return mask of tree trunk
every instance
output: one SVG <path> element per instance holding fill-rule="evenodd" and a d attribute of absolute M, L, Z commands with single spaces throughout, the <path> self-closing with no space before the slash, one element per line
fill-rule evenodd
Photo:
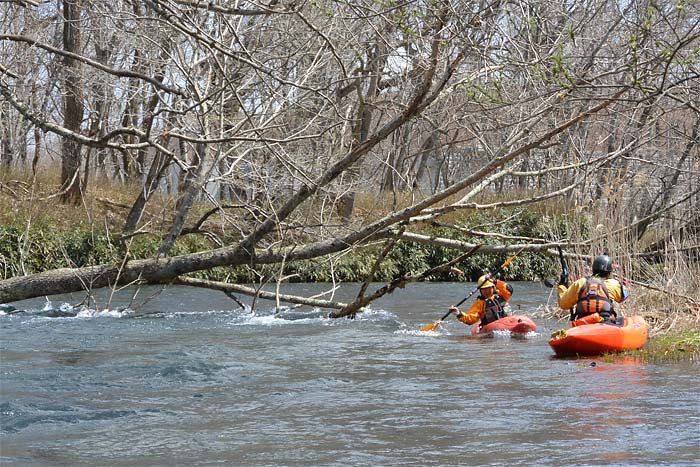
<path fill-rule="evenodd" d="M 182 231 L 188 214 L 191 207 L 201 186 L 202 174 L 205 170 L 206 164 L 206 145 L 201 143 L 196 146 L 196 166 L 196 172 L 192 174 L 187 173 L 181 189 L 181 195 L 177 202 L 175 218 L 169 231 L 158 250 L 157 255 L 162 256 L 167 255 L 170 251 L 176 240 Z"/>
<path fill-rule="evenodd" d="M 10 126 L 6 123 L 4 123 L 0 128 L 0 167 L 4 172 L 9 170 L 12 160 L 12 150 Z M 0 105 L 0 122 L 8 122 L 9 120 L 8 116 L 9 112 L 5 112 L 4 106 Z"/>
<path fill-rule="evenodd" d="M 146 180 L 139 194 L 133 204 L 127 216 L 123 230 L 128 233 L 135 231 L 142 216 L 148 200 L 155 191 L 162 177 L 165 170 L 168 166 L 171 160 L 170 156 L 159 151 L 157 151 L 149 169 Z"/>
<path fill-rule="evenodd" d="M 80 62 L 69 56 L 64 56 L 63 63 L 65 67 L 63 98 L 64 98 L 64 128 L 79 134 L 83 116 L 83 110 L 81 82 L 80 74 L 81 68 Z M 62 202 L 76 204 L 80 202 L 82 195 L 82 188 L 80 174 L 81 153 L 82 145 L 74 140 L 64 136 L 62 146 L 61 184 L 62 192 L 60 198 Z M 63 29 L 63 43 L 65 51 L 80 54 L 80 19 L 81 9 L 80 0 L 63 0 L 63 15 L 65 23 Z"/>
<path fill-rule="evenodd" d="M 135 231 L 142 216 L 146 205 L 157 187 L 166 167 L 170 161 L 171 158 L 157 152 L 151 163 L 147 177 L 142 189 L 134 203 L 125 222 L 124 229 L 126 233 Z M 155 117 L 155 112 L 159 102 L 158 94 L 154 91 L 146 104 L 144 120 L 142 124 L 148 134 L 152 129 Z M 146 149 L 137 150 L 137 163 L 138 167 L 134 169 L 134 164 L 128 164 L 128 160 L 126 156 L 124 158 L 125 169 L 126 173 L 133 177 L 137 174 L 139 179 L 141 179 L 140 175 L 145 171 Z M 162 83 L 164 79 L 164 72 L 161 67 L 156 74 L 155 78 L 157 82 Z M 138 140 L 142 143 L 146 141 L 147 137 L 143 137 Z M 163 55 L 166 49 L 167 41 L 163 45 Z M 135 105 L 135 95 L 130 105 Z M 126 113 L 123 118 L 124 120 L 128 119 Z"/>

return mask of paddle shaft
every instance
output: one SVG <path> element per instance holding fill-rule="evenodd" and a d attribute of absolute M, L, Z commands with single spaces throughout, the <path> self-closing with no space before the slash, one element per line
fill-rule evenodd
<path fill-rule="evenodd" d="M 458 307 L 463 303 L 470 297 L 478 290 L 478 286 L 474 291 L 471 292 L 468 296 L 464 297 L 461 301 L 454 305 L 454 307 Z M 442 321 L 446 319 L 452 312 L 450 309 L 446 314 L 441 317 L 439 321 Z"/>
<path fill-rule="evenodd" d="M 561 265 L 562 267 L 562 272 L 567 278 L 567 284 L 564 285 L 569 285 L 568 277 L 568 272 L 567 268 L 562 249 L 560 246 L 557 246 L 558 251 Z M 575 307 L 573 307 L 569 310 L 570 314 L 570 320 L 573 321 L 575 316 Z"/>
<path fill-rule="evenodd" d="M 455 303 L 454 307 L 458 307 L 472 296 L 479 288 L 481 284 L 479 284 L 472 292 L 461 300 L 456 304 Z M 451 308 L 450 310 L 447 311 L 445 315 L 443 315 L 436 323 L 432 324 L 435 325 L 440 322 L 445 320 L 452 312 Z"/>
<path fill-rule="evenodd" d="M 557 246 L 557 251 L 558 249 L 560 262 L 562 269 L 562 275 L 568 275 L 567 267 L 564 258 L 563 253 L 561 247 Z M 551 288 L 555 287 L 558 283 L 559 279 L 550 278 L 546 278 L 543 282 L 546 287 Z"/>
<path fill-rule="evenodd" d="M 562 249 L 559 245 L 557 248 L 562 269 L 562 271 L 564 275 L 568 275 L 568 271 L 567 268 Z"/>

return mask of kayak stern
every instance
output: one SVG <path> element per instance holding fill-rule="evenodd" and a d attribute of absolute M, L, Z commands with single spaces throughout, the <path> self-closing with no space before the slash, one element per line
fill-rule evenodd
<path fill-rule="evenodd" d="M 557 356 L 591 356 L 639 349 L 645 345 L 648 335 L 648 325 L 641 316 L 635 315 L 625 319 L 622 326 L 603 323 L 583 325 L 564 330 L 556 331 L 548 342 Z"/>

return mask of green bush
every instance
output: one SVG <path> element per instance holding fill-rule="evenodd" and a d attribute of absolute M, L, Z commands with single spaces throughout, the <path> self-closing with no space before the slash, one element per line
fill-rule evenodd
<path fill-rule="evenodd" d="M 63 267 L 81 267 L 94 264 L 120 263 L 128 251 L 130 260 L 153 257 L 162 241 L 161 236 L 152 234 L 134 236 L 125 243 L 112 236 L 80 227 L 70 231 L 60 231 L 45 220 L 41 223 L 34 223 L 28 231 L 20 224 L 0 226 L 0 264 L 3 278 Z M 566 217 L 544 218 L 538 213 L 519 208 L 485 212 L 479 211 L 466 214 L 456 222 L 466 228 L 490 231 L 510 235 L 543 238 L 552 237 L 551 232 L 561 232 L 561 238 L 565 238 L 567 228 L 579 220 Z M 353 282 L 366 280 L 384 245 L 371 245 L 337 257 L 292 262 L 285 265 L 284 274 L 292 282 L 328 282 L 332 281 Z M 450 261 L 463 252 L 440 246 L 398 242 L 377 268 L 373 280 L 388 281 L 403 275 L 412 275 Z M 538 280 L 558 274 L 558 259 L 536 253 L 524 252 L 504 270 L 500 277 L 509 280 Z M 256 271 L 247 266 L 219 267 L 190 274 L 194 277 L 243 283 L 254 283 L 275 278 L 279 274 L 277 265 L 257 267 Z M 465 275 L 448 272 L 436 274 L 428 280 L 457 281 L 475 281 L 482 273 L 503 263 L 509 255 L 496 256 L 477 253 L 456 265 Z M 471 237 L 453 228 L 425 225 L 419 232 L 426 235 L 474 243 L 501 244 L 501 240 L 491 238 Z M 186 254 L 211 248 L 211 243 L 202 236 L 188 235 L 178 239 L 171 252 L 172 256 Z"/>

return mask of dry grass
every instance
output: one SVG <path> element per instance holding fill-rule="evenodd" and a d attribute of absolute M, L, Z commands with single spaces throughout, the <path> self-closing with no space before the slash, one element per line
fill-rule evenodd
<path fill-rule="evenodd" d="M 650 246 L 650 239 L 671 238 L 673 225 L 660 223 L 639 241 L 630 227 L 629 215 L 624 208 L 618 208 L 623 201 L 616 199 L 595 203 L 587 211 L 579 211 L 579 217 L 585 217 L 586 223 L 570 222 L 565 228 L 571 246 L 566 253 L 582 256 L 569 259 L 568 265 L 573 278 L 591 275 L 590 258 L 607 251 L 616 263 L 615 275 L 623 281 L 631 291 L 630 298 L 618 307 L 624 315 L 640 314 L 651 324 L 651 335 L 659 335 L 683 329 L 700 329 L 700 265 L 692 260 L 683 250 L 683 246 L 700 244 L 697 238 L 685 238 L 683 244 L 669 245 L 660 262 L 655 262 L 645 259 L 637 254 Z M 583 230 L 588 226 L 593 226 L 591 233 Z M 566 237 L 559 232 L 560 238 Z M 554 239 L 558 233 L 553 233 Z"/>
<path fill-rule="evenodd" d="M 0 176 L 0 222 L 6 224 L 18 222 L 25 224 L 49 222 L 60 229 L 89 228 L 119 230 L 140 191 L 140 187 L 133 184 L 123 184 L 101 177 L 89 181 L 85 191 L 82 204 L 75 206 L 59 202 L 60 187 L 58 175 L 60 168 L 54 168 L 50 170 L 43 170 L 33 178 L 30 173 L 13 171 L 3 172 Z M 174 210 L 175 199 L 158 193 L 149 201 L 144 217 L 148 229 L 158 231 L 167 227 Z"/>
<path fill-rule="evenodd" d="M 431 193 L 421 193 L 417 192 L 395 192 L 359 193 L 355 198 L 355 215 L 361 218 L 366 223 L 374 221 L 394 212 L 404 209 L 432 195 Z M 531 198 L 541 193 L 530 190 L 507 189 L 499 193 L 484 191 L 473 197 L 470 201 L 482 205 L 487 205 L 510 201 L 514 201 Z M 546 217 L 556 217 L 568 211 L 566 204 L 561 198 L 553 198 L 534 204 L 528 205 L 528 208 Z M 458 210 L 446 213 L 439 220 L 444 223 L 457 223 L 474 210 L 468 209 L 466 211 Z M 445 199 L 435 207 L 447 206 L 460 200 L 471 189 L 466 189 Z"/>

